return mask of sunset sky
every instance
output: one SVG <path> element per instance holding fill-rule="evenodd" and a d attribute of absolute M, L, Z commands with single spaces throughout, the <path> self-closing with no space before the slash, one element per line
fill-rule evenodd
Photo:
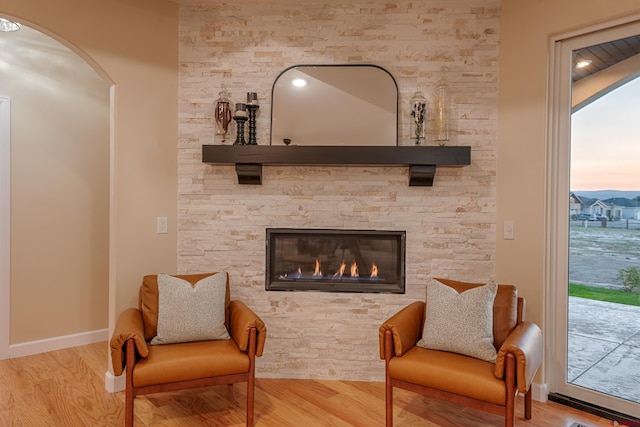
<path fill-rule="evenodd" d="M 640 191 L 640 77 L 613 91 L 573 114 L 572 119 L 571 164 L 571 191 L 602 190 L 608 189 Z"/>

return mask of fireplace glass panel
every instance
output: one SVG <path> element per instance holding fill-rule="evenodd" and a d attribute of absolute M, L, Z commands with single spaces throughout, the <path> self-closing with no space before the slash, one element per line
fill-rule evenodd
<path fill-rule="evenodd" d="M 266 290 L 386 293 L 405 293 L 405 231 L 342 230 L 292 229 L 267 229 Z"/>

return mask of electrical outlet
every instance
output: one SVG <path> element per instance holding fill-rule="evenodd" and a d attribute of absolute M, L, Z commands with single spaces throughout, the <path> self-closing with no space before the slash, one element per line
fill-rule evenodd
<path fill-rule="evenodd" d="M 507 240 L 511 240 L 515 239 L 515 229 L 514 222 L 512 221 L 505 221 L 503 225 L 503 238 Z"/>
<path fill-rule="evenodd" d="M 168 232 L 168 221 L 167 217 L 157 217 L 157 233 L 160 234 L 167 234 Z"/>

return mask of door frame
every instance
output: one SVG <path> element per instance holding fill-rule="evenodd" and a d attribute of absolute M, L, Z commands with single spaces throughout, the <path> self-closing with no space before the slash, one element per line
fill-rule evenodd
<path fill-rule="evenodd" d="M 567 360 L 568 300 L 569 232 L 570 152 L 572 103 L 571 96 L 571 83 L 572 51 L 580 48 L 634 35 L 640 33 L 640 15 L 634 15 L 559 35 L 550 39 L 549 72 L 546 160 L 547 168 L 546 178 L 545 241 L 545 298 L 546 302 L 545 361 L 544 373 L 551 393 L 559 393 L 592 404 L 636 417 L 640 416 L 640 404 L 567 383 Z"/>
<path fill-rule="evenodd" d="M 10 332 L 10 175 L 10 98 L 0 95 L 0 360 L 9 358 Z"/>

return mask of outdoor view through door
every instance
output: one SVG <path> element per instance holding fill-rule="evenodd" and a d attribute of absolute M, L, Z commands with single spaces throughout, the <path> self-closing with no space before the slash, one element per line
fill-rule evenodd
<path fill-rule="evenodd" d="M 573 93 L 571 124 L 569 217 L 569 237 L 567 355 L 566 381 L 570 384 L 640 404 L 640 258 L 640 145 L 638 139 L 640 124 L 640 37 L 636 36 L 574 50 Z M 625 62 L 634 64 L 634 70 L 612 84 L 611 79 L 596 92 L 584 97 L 584 88 L 602 78 L 616 65 Z M 626 47 L 632 48 L 624 57 L 612 58 Z"/>

